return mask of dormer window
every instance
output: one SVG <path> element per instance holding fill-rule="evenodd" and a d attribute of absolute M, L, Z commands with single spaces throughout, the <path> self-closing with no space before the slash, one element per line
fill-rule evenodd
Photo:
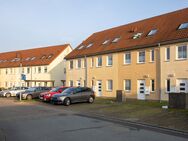
<path fill-rule="evenodd" d="M 30 60 L 30 57 L 29 57 L 24 60 L 28 61 Z"/>
<path fill-rule="evenodd" d="M 183 29 L 187 29 L 188 27 L 188 22 L 184 23 L 182 23 L 178 28 L 179 30 Z"/>
<path fill-rule="evenodd" d="M 31 60 L 35 60 L 36 58 L 37 57 L 32 57 Z"/>
<path fill-rule="evenodd" d="M 92 43 L 91 43 L 87 46 L 85 47 L 88 48 L 92 46 L 94 44 Z"/>
<path fill-rule="evenodd" d="M 147 36 L 151 36 L 156 34 L 157 33 L 157 29 L 152 29 L 148 34 Z"/>
<path fill-rule="evenodd" d="M 113 43 L 117 43 L 120 39 L 120 37 L 116 37 L 112 42 Z"/>
<path fill-rule="evenodd" d="M 133 39 L 137 39 L 140 38 L 143 33 L 137 33 L 133 35 Z"/>
<path fill-rule="evenodd" d="M 47 58 L 46 57 L 46 55 L 44 55 L 40 58 L 43 59 Z"/>
<path fill-rule="evenodd" d="M 82 45 L 77 49 L 81 49 L 84 48 L 84 45 Z"/>
<path fill-rule="evenodd" d="M 111 40 L 106 40 L 101 44 L 105 45 Z"/>

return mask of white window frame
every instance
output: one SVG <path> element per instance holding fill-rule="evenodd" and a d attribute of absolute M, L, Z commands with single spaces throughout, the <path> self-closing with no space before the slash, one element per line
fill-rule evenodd
<path fill-rule="evenodd" d="M 81 58 L 80 58 L 76 60 L 76 68 L 79 69 L 80 69 L 82 65 L 82 61 Z M 80 62 L 80 67 L 79 64 L 79 60 Z"/>
<path fill-rule="evenodd" d="M 183 60 L 187 59 L 187 45 L 179 45 L 181 46 L 177 46 L 176 49 L 176 59 L 179 60 Z M 182 47 L 186 47 L 186 57 L 183 57 L 179 58 L 179 54 L 178 49 L 180 48 L 184 48 Z"/>
<path fill-rule="evenodd" d="M 156 50 L 152 49 L 150 51 L 150 62 L 154 62 L 155 60 L 155 51 Z"/>
<path fill-rule="evenodd" d="M 94 57 L 91 57 L 90 64 L 91 62 L 90 67 L 93 68 L 94 66 Z"/>
<path fill-rule="evenodd" d="M 102 63 L 101 64 L 100 66 L 99 64 L 99 58 L 101 58 L 101 62 L 102 60 L 102 56 L 98 56 L 96 59 L 96 67 L 102 67 Z"/>
<path fill-rule="evenodd" d="M 170 61 L 170 47 L 166 47 L 165 50 L 165 61 Z M 169 58 L 166 57 L 168 57 L 167 53 L 168 55 L 168 49 L 169 51 Z"/>
<path fill-rule="evenodd" d="M 73 80 L 71 80 L 70 79 L 69 84 L 70 87 L 74 86 L 74 84 Z M 72 86 L 71 84 L 72 81 Z"/>
<path fill-rule="evenodd" d="M 124 89 L 126 92 L 130 92 L 131 90 L 131 79 L 125 79 L 124 82 Z M 129 88 L 128 90 L 126 86 L 127 82 L 129 82 L 129 86 L 130 90 Z"/>
<path fill-rule="evenodd" d="M 75 61 L 71 60 L 69 62 L 69 69 L 73 69 L 74 67 L 74 62 Z M 71 61 L 72 63 L 72 68 L 71 65 Z"/>
<path fill-rule="evenodd" d="M 124 55 L 124 64 L 131 64 L 131 52 L 125 52 Z M 130 54 L 128 55 L 130 55 L 130 62 L 126 62 L 126 55 Z"/>
<path fill-rule="evenodd" d="M 106 57 L 106 66 L 112 66 L 113 65 L 113 55 L 112 54 L 107 56 Z M 111 62 L 112 64 L 109 64 L 110 61 L 109 60 L 110 56 L 112 58 Z"/>
<path fill-rule="evenodd" d="M 137 58 L 137 63 L 142 64 L 146 62 L 146 51 L 144 50 L 140 50 L 142 51 L 138 51 Z M 140 61 L 140 53 L 141 53 L 144 52 L 144 61 Z"/>
<path fill-rule="evenodd" d="M 109 91 L 113 91 L 113 80 L 107 80 L 107 89 L 105 90 Z"/>

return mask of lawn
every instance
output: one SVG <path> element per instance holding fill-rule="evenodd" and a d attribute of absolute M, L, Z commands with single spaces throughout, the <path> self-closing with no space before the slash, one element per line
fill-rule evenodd
<path fill-rule="evenodd" d="M 83 112 L 99 114 L 101 115 L 119 118 L 127 120 L 140 122 L 164 127 L 188 131 L 188 110 L 180 109 L 162 109 L 162 106 L 168 105 L 168 103 L 166 102 L 148 101 L 129 100 L 125 101 L 127 102 L 117 103 L 114 98 L 97 98 L 95 102 L 95 103 L 86 106 L 86 104 L 79 104 L 79 107 L 77 104 L 70 106 L 70 109 Z"/>

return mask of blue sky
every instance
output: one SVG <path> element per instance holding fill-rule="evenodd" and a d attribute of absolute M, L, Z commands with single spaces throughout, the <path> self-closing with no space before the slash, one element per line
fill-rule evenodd
<path fill-rule="evenodd" d="M 39 47 L 53 45 L 57 45 L 66 43 L 70 43 L 72 45 L 73 49 L 90 35 L 95 32 L 143 19 L 173 11 L 188 7 L 188 0 L 0 0 L 0 52 L 4 52 Z"/>

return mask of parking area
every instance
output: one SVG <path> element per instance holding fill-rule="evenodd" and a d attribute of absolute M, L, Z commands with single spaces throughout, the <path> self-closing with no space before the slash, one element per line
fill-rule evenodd
<path fill-rule="evenodd" d="M 106 140 L 112 141 L 139 140 L 149 141 L 151 138 L 155 141 L 163 140 L 180 141 L 186 141 L 187 138 L 179 136 L 175 136 L 171 134 L 167 134 L 159 132 L 143 129 L 138 127 L 132 126 L 123 125 L 108 121 L 103 120 L 96 118 L 91 118 L 87 116 L 79 116 L 83 113 L 72 109 L 76 106 L 88 106 L 85 104 L 80 104 L 72 105 L 68 107 L 60 105 L 52 105 L 43 103 L 35 102 L 25 102 L 27 101 L 20 102 L 11 98 L 10 99 L 4 98 L 0 98 L 0 140 L 3 141 L 31 141 L 35 140 L 38 141 L 45 141 L 64 140 L 68 141 L 75 140 L 79 141 L 86 140 L 96 141 L 97 140 L 101 141 Z"/>

